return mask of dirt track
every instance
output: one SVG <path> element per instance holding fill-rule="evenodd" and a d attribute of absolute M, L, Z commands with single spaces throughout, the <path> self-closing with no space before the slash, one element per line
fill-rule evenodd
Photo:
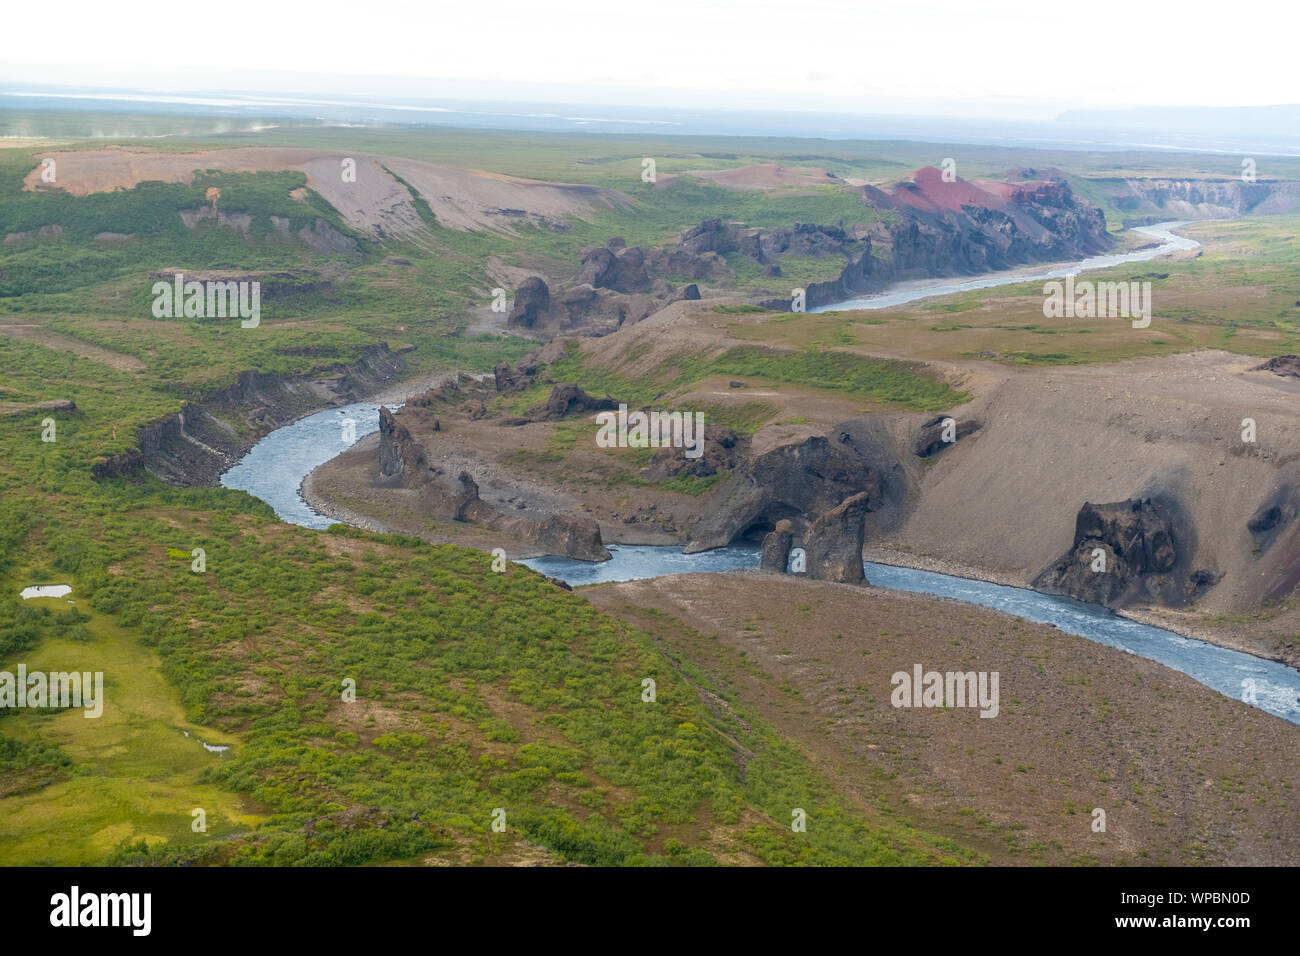
<path fill-rule="evenodd" d="M 103 348 L 51 331 L 40 325 L 30 324 L 0 323 L 0 335 L 36 343 L 58 351 L 67 351 L 122 371 L 132 372 L 145 370 L 145 363 L 133 356 Z"/>

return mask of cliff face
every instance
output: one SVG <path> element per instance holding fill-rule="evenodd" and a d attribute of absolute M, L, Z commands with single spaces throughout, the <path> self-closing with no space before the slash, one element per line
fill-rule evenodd
<path fill-rule="evenodd" d="M 1207 180 L 1143 179 L 1098 180 L 1098 186 L 1108 192 L 1111 204 L 1124 213 L 1126 224 L 1137 225 L 1172 219 L 1234 218 L 1246 214 L 1287 214 L 1300 210 L 1300 183 L 1262 180 L 1247 182 L 1239 178 Z"/>
<path fill-rule="evenodd" d="M 301 376 L 268 375 L 253 371 L 241 372 L 233 386 L 193 395 L 176 415 L 171 415 L 139 427 L 136 447 L 98 462 L 91 469 L 96 480 L 128 476 L 144 470 L 168 483 L 184 487 L 211 485 L 263 435 L 322 407 L 349 404 L 398 379 L 405 368 L 404 358 L 383 343 L 365 348 L 356 363 L 326 365 Z"/>
<path fill-rule="evenodd" d="M 939 171 L 928 167 L 889 191 L 863 186 L 863 201 L 890 214 L 891 222 L 850 232 L 836 227 L 799 226 L 783 232 L 805 232 L 792 251 L 811 256 L 843 255 L 847 262 L 837 279 L 806 284 L 806 306 L 812 308 L 876 292 L 892 281 L 992 272 L 1038 262 L 1074 259 L 1105 252 L 1112 244 L 1101 208 L 1075 196 L 1066 180 L 972 183 L 959 179 L 946 183 Z M 771 299 L 762 303 L 769 308 L 789 310 L 788 299 Z M 758 242 L 759 249 L 775 251 L 782 246 L 763 237 Z M 792 273 L 785 276 L 798 285 L 798 276 Z"/>
<path fill-rule="evenodd" d="M 789 309 L 788 288 L 804 287 L 809 308 L 874 292 L 894 280 L 990 272 L 1036 262 L 1074 259 L 1106 251 L 1112 243 L 1100 208 L 1075 196 L 1065 178 L 1024 178 L 1035 171 L 1016 171 L 1016 180 L 979 182 L 945 181 L 939 170 L 927 167 L 887 190 L 862 187 L 861 201 L 885 214 L 875 223 L 850 226 L 801 223 L 773 230 L 713 218 L 682 231 L 676 244 L 662 248 L 628 246 L 620 236 L 584 250 L 577 272 L 569 279 L 554 277 L 549 285 L 534 275 L 519 286 L 509 323 L 552 335 L 569 330 L 602 335 L 649 315 L 678 298 L 699 298 L 698 286 L 673 287 L 683 277 L 726 289 L 738 287 L 738 256 L 759 265 L 764 278 L 780 279 L 781 297 L 762 301 L 769 309 Z M 808 259 L 825 259 L 831 268 L 818 270 L 822 276 L 840 266 L 836 279 L 811 281 L 799 274 Z"/>
<path fill-rule="evenodd" d="M 738 444 L 728 480 L 709 502 L 708 515 L 693 529 L 686 553 L 705 551 L 784 526 L 799 534 L 814 520 L 859 493 L 867 493 L 877 527 L 894 527 L 914 492 L 914 483 L 899 457 L 899 449 L 885 422 L 863 417 L 837 426 L 830 436 L 813 436 L 801 441 L 782 444 L 753 456 L 747 444 Z"/>

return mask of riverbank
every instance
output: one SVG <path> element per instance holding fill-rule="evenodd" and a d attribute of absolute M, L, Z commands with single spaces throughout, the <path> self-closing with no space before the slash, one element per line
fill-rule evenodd
<path fill-rule="evenodd" d="M 1071 428 L 1061 433 L 1032 381 L 1020 385 L 1027 396 L 1038 396 L 1037 405 L 1022 404 L 1028 419 L 1010 422 L 1004 409 L 985 434 L 948 451 L 925 473 L 918 508 L 893 534 L 869 537 L 866 560 L 1031 590 L 1034 574 L 1070 545 L 1075 507 L 1049 494 L 1036 509 L 1026 507 L 1042 489 L 1015 489 L 1024 476 L 1009 475 L 1003 465 L 1009 452 L 998 433 L 1009 430 L 1006 441 L 1021 449 L 1035 414 L 1048 423 L 1040 432 L 1064 437 L 1055 448 L 1032 454 L 1079 481 L 1079 450 L 1064 447 L 1076 440 L 1085 452 L 1089 442 L 1117 443 L 1108 422 L 1086 423 L 1092 400 L 1074 389 L 1055 400 Z M 374 490 L 377 438 L 370 437 L 299 479 L 304 498 L 315 511 L 360 527 L 415 534 L 430 540 L 490 550 L 501 546 L 512 559 L 529 559 L 542 553 L 534 546 L 466 524 L 432 520 L 413 492 L 402 489 Z M 1288 640 L 1286 613 L 1265 621 L 1263 612 L 1233 614 L 1217 608 L 1178 609 L 1138 606 L 1119 610 L 1122 617 L 1290 667 L 1300 666 L 1300 648 Z M 530 490 L 537 477 L 524 482 L 475 460 L 471 446 L 460 448 L 451 431 L 437 432 L 437 464 L 452 475 L 471 468 L 487 500 L 500 507 L 551 508 L 573 507 L 546 489 Z M 1089 500 L 1123 499 L 1142 487 L 1150 462 L 1135 451 L 1114 454 L 1132 474 L 1123 475 L 1115 464 L 1096 490 L 1078 489 Z M 656 545 L 682 548 L 685 538 L 655 532 L 649 527 L 605 521 L 600 526 L 607 545 Z M 1091 386 L 1115 377 L 1117 370 L 1088 369 Z M 1225 507 L 1191 498 L 1193 514 L 1208 508 L 1223 513 Z M 1123 376 L 1124 387 L 1131 391 L 1141 382 L 1131 366 Z M 490 438 L 522 440 L 517 430 L 495 429 Z M 1261 472 L 1253 477 L 1262 490 L 1270 479 L 1257 462 L 1245 463 Z M 1103 419 L 1110 414 L 1107 396 L 1098 396 L 1097 414 Z M 1247 549 L 1239 575 L 1259 567 Z M 966 491 L 973 485 L 988 489 L 977 503 Z M 1144 426 L 1134 433 L 1133 442 L 1146 442 L 1149 432 Z M 1173 460 L 1186 460 L 1185 450 L 1175 449 Z M 952 534 L 953 526 L 970 529 L 958 538 Z M 1152 387 L 1168 391 L 1163 376 Z M 1218 566 L 1225 570 L 1236 567 L 1219 558 Z M 1206 470 L 1217 465 L 1218 458 L 1204 461 Z M 1220 533 L 1231 535 L 1231 522 Z"/>
<path fill-rule="evenodd" d="M 1118 616 L 1138 623 L 1160 628 L 1182 636 L 1300 670 L 1300 653 L 1260 654 L 1258 641 L 1248 639 L 1247 625 L 1230 625 L 1218 628 L 1209 626 L 1191 611 L 1144 606 L 1119 609 L 1113 612 Z M 1031 588 L 1022 574 L 981 567 L 898 549 L 867 546 L 864 550 L 864 561 L 943 574 L 950 576 L 1028 590 L 1044 594 L 1050 593 Z"/>
<path fill-rule="evenodd" d="M 746 571 L 715 575 L 680 575 L 587 587 L 580 592 L 593 604 L 652 635 L 659 646 L 729 692 L 716 707 L 745 706 L 804 747 L 844 785 L 865 795 L 881 793 L 907 813 L 985 847 L 995 862 L 1160 865 L 1300 862 L 1300 807 L 1286 795 L 1300 783 L 1300 736 L 1294 726 L 1209 689 L 1152 661 L 1053 628 L 956 601 L 877 588 L 861 588 Z M 893 706 L 895 672 L 910 674 L 918 663 L 927 670 L 999 673 L 999 715 L 985 720 L 977 708 Z M 683 674 L 658 674 L 660 692 L 692 692 Z M 1105 830 L 1095 828 L 1098 807 L 1105 812 Z"/>
<path fill-rule="evenodd" d="M 1034 264 L 971 277 L 946 277 L 909 280 L 892 284 L 875 294 L 809 308 L 808 313 L 879 309 L 893 307 L 925 298 L 955 294 L 1033 281 L 1062 278 L 1070 274 L 1107 268 L 1127 263 L 1141 262 L 1178 252 L 1190 252 L 1200 247 L 1199 241 L 1173 233 L 1174 228 L 1190 225 L 1191 221 L 1168 221 L 1145 226 L 1134 226 L 1123 234 L 1130 237 L 1127 249 L 1076 261 Z M 1136 235 L 1148 237 L 1150 241 L 1145 242 L 1131 238 Z"/>
<path fill-rule="evenodd" d="M 917 504 L 890 533 L 869 533 L 868 560 L 1032 590 L 1033 576 L 1067 551 L 1081 502 L 1121 501 L 1168 485 L 1184 499 L 1198 534 L 1188 538 L 1188 568 L 1213 568 L 1223 582 L 1190 611 L 1140 606 L 1119 612 L 1126 619 L 1295 668 L 1300 662 L 1300 647 L 1286 611 L 1266 610 L 1253 589 L 1287 559 L 1289 543 L 1283 539 L 1263 558 L 1238 541 L 1253 509 L 1280 481 L 1276 461 L 1286 462 L 1295 415 L 1285 390 L 1250 368 L 1258 361 L 1222 352 L 1201 352 L 1072 366 L 1017 367 L 995 362 L 970 362 L 962 382 L 974 399 L 952 413 L 982 422 L 980 429 L 917 468 Z M 444 474 L 470 473 L 486 501 L 503 512 L 539 517 L 565 510 L 597 519 L 605 544 L 682 546 L 685 534 L 714 503 L 710 495 L 674 500 L 648 483 L 613 482 L 589 461 L 586 448 L 544 422 L 504 427 L 490 415 L 464 415 L 459 398 L 440 410 L 442 430 L 422 434 L 418 415 L 411 425 Z M 513 559 L 534 557 L 538 549 L 461 523 L 432 521 L 412 488 L 375 487 L 375 445 L 364 441 L 298 479 L 302 495 L 315 510 L 348 523 L 479 548 L 503 547 Z M 863 411 L 830 396 L 781 409 L 755 437 L 765 443 L 801 440 Z M 796 390 L 723 383 L 700 386 L 698 401 L 785 402 Z M 1234 432 L 1223 424 L 1257 417 L 1272 446 L 1263 454 L 1243 455 L 1229 445 Z M 445 380 L 446 374 L 386 389 L 373 397 L 403 400 L 413 390 Z M 677 335 L 677 327 L 652 318 L 636 327 Z M 494 408 L 503 400 L 490 388 L 478 398 Z M 533 464 L 558 458 L 561 474 Z M 601 349 L 617 345 L 618 333 L 596 341 Z M 1137 251 L 1155 257 L 1164 245 Z M 1222 504 L 1226 488 L 1235 489 L 1229 505 Z M 1009 461 L 1034 467 L 1007 468 Z"/>

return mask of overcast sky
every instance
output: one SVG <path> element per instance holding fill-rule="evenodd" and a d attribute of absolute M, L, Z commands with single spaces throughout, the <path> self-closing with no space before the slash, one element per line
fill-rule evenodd
<path fill-rule="evenodd" d="M 1050 117 L 1065 108 L 1152 105 L 1230 106 L 1300 103 L 1295 0 L 1269 0 L 1213 5 L 1145 0 L 1090 0 L 1067 6 L 1044 0 L 698 0 L 318 0 L 309 4 L 253 0 L 219 0 L 201 5 L 165 0 L 65 0 L 7 4 L 0 79 L 75 86 L 123 86 L 178 90 L 215 89 L 404 96 L 498 98 L 618 104 Z"/>

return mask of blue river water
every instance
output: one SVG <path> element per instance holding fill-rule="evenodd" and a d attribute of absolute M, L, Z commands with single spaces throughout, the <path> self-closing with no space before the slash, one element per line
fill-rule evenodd
<path fill-rule="evenodd" d="M 222 487 L 243 490 L 270 504 L 280 518 L 286 522 L 314 529 L 324 529 L 336 521 L 319 514 L 304 501 L 299 491 L 302 481 L 311 471 L 340 454 L 362 437 L 379 429 L 379 404 L 361 402 L 321 411 L 275 430 L 262 439 L 234 466 L 220 477 Z M 393 404 L 386 406 L 392 409 L 400 406 Z"/>
<path fill-rule="evenodd" d="M 942 281 L 922 280 L 897 284 L 886 292 L 809 309 L 811 313 L 834 311 L 871 310 L 896 306 L 920 299 L 1028 282 L 1058 279 L 1085 271 L 1106 268 L 1131 262 L 1147 261 L 1172 252 L 1197 248 L 1200 244 L 1196 240 L 1176 235 L 1172 229 L 1189 224 L 1185 221 L 1170 221 L 1148 226 L 1134 227 L 1132 231 L 1160 240 L 1160 245 L 1125 253 L 1118 253 L 1095 256 L 1075 262 L 1029 270 L 1015 270 L 991 273 L 960 279 L 956 278 Z"/>
<path fill-rule="evenodd" d="M 975 604 L 1038 623 L 1053 625 L 1065 632 L 1161 663 L 1219 692 L 1250 704 L 1295 724 L 1300 724 L 1300 671 L 1279 664 L 1123 618 L 1105 608 L 1064 597 L 938 573 L 867 562 L 863 566 L 871 586 L 936 595 Z M 574 585 L 634 580 L 669 574 L 696 572 L 721 572 L 758 567 L 760 554 L 756 547 L 730 547 L 688 555 L 673 547 L 611 545 L 612 560 L 595 564 L 554 555 L 521 561 L 526 566 Z"/>
<path fill-rule="evenodd" d="M 873 586 L 932 594 L 988 607 L 1159 662 L 1223 694 L 1244 701 L 1295 724 L 1300 724 L 1300 671 L 1285 666 L 1119 617 L 1103 607 L 1027 590 L 919 570 L 867 563 L 866 575 Z M 269 433 L 220 479 L 223 486 L 243 490 L 269 503 L 283 521 L 321 530 L 335 522 L 308 507 L 299 490 L 306 475 L 378 428 L 379 404 L 362 402 L 319 412 Z M 574 585 L 633 580 L 676 573 L 719 572 L 758 567 L 760 551 L 754 547 L 734 546 L 686 556 L 677 548 L 612 545 L 613 559 L 598 564 L 553 556 L 525 560 L 520 563 Z M 1012 283 L 1063 277 L 1069 273 L 1132 261 L 1144 261 L 1176 249 L 1194 248 L 1198 244 L 1168 231 L 1182 223 L 1165 223 L 1137 230 L 1163 240 L 1163 245 L 1134 253 L 1099 257 L 1029 275 L 992 274 L 943 285 L 932 285 L 829 306 L 824 309 L 877 308 L 931 296 Z"/>

